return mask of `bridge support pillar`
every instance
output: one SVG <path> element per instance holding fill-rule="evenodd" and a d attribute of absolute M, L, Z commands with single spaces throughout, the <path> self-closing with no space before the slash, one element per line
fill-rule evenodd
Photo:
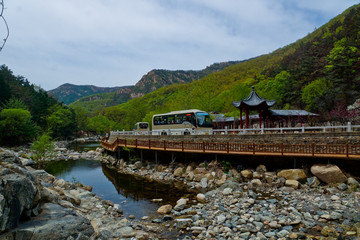
<path fill-rule="evenodd" d="M 155 151 L 155 155 L 156 167 L 158 164 L 158 160 L 157 151 Z"/>

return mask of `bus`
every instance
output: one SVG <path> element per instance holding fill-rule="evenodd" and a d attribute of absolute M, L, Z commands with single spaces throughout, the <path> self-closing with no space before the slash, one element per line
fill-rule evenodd
<path fill-rule="evenodd" d="M 147 122 L 137 122 L 134 127 L 133 130 L 135 135 L 147 135 L 149 132 L 149 123 Z"/>
<path fill-rule="evenodd" d="M 197 134 L 202 135 L 211 133 L 212 127 L 212 121 L 208 113 L 200 110 L 194 109 L 189 110 L 173 111 L 168 113 L 160 114 L 153 115 L 152 122 L 152 135 L 184 135 Z"/>

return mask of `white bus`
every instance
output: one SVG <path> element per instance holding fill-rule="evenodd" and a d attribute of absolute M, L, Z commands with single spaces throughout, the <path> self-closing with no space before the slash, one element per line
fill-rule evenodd
<path fill-rule="evenodd" d="M 195 109 L 187 110 L 175 111 L 163 114 L 159 114 L 153 115 L 152 124 L 152 135 L 182 135 L 197 134 L 201 135 L 210 133 L 212 129 L 212 121 L 208 113 L 206 112 Z"/>
<path fill-rule="evenodd" d="M 137 122 L 134 127 L 133 129 L 134 133 L 134 135 L 148 135 L 149 131 L 149 123 L 147 122 Z"/>

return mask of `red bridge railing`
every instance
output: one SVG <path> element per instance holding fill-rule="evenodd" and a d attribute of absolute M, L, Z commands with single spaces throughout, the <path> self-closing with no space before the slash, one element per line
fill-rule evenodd
<path fill-rule="evenodd" d="M 132 139 L 123 139 L 117 138 L 114 142 L 110 143 L 103 138 L 101 144 L 103 148 L 114 152 L 120 147 L 125 147 L 143 149 L 167 151 L 172 151 L 200 153 L 236 154 L 253 155 L 267 155 L 288 156 L 311 157 L 322 157 L 349 158 L 360 159 L 360 145 L 344 144 L 286 144 L 282 143 L 270 144 L 245 143 L 223 142 L 190 142 L 178 141 L 156 140 Z"/>

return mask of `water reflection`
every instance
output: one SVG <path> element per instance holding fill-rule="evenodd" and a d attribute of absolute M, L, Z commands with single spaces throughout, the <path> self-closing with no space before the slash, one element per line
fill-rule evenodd
<path fill-rule="evenodd" d="M 160 198 L 164 200 L 160 204 L 170 204 L 174 205 L 179 198 L 185 196 L 190 193 L 183 190 L 177 189 L 170 185 L 144 181 L 142 178 L 136 177 L 129 175 L 121 174 L 112 169 L 110 169 L 103 165 L 99 161 L 83 160 L 77 160 L 75 161 L 58 161 L 49 163 L 46 167 L 46 171 L 54 175 L 58 178 L 62 178 L 70 182 L 78 181 L 86 185 L 91 185 L 93 188 L 93 192 L 95 193 L 103 199 L 110 200 L 120 205 L 126 217 L 132 214 L 137 218 L 141 218 L 143 216 L 152 216 L 156 215 L 156 211 L 159 206 L 159 203 L 153 202 L 151 200 Z"/>

